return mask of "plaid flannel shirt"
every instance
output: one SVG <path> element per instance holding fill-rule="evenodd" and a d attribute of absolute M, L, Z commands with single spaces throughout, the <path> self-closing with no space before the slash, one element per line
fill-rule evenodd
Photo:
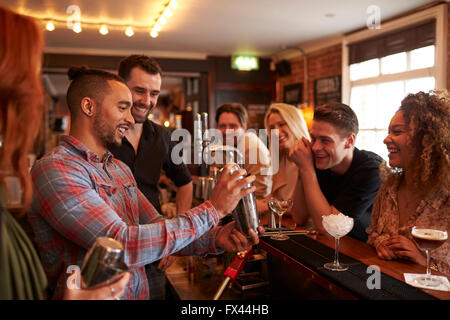
<path fill-rule="evenodd" d="M 125 262 L 131 270 L 131 278 L 123 299 L 149 299 L 148 284 L 144 266 L 171 254 L 184 255 L 200 255 L 223 252 L 214 246 L 215 238 L 218 229 L 219 215 L 209 201 L 172 219 L 164 219 L 138 189 L 130 169 L 123 163 L 115 158 L 108 152 L 104 154 L 103 162 L 92 152 L 78 140 L 70 136 L 63 136 L 57 148 L 37 162 L 31 171 L 34 191 L 32 205 L 28 217 L 34 231 L 42 260 L 48 279 L 50 288 L 55 290 L 54 298 L 62 298 L 68 277 L 67 268 L 71 265 L 81 266 L 86 253 L 98 237 L 111 237 L 124 244 Z"/>

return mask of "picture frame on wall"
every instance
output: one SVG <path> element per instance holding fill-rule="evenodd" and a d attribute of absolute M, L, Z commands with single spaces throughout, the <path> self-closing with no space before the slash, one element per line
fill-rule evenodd
<path fill-rule="evenodd" d="M 321 78 L 314 81 L 314 97 L 315 107 L 320 106 L 329 103 L 341 103 L 341 75 L 337 75 L 333 76 Z"/>
<path fill-rule="evenodd" d="M 302 83 L 294 83 L 296 84 L 292 84 L 284 86 L 283 90 L 283 98 L 284 102 L 288 104 L 295 105 L 295 106 L 302 103 L 303 85 Z"/>

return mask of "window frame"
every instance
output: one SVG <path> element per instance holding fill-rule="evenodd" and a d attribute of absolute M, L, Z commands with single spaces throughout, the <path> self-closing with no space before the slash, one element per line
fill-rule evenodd
<path fill-rule="evenodd" d="M 448 24 L 448 5 L 443 3 L 416 13 L 383 23 L 383 20 L 379 29 L 367 29 L 344 36 L 342 43 L 342 102 L 346 104 L 350 103 L 351 88 L 357 86 L 382 83 L 386 82 L 433 76 L 435 77 L 437 89 L 447 89 L 447 61 L 448 57 L 447 50 Z M 373 37 L 382 35 L 429 19 L 436 19 L 435 66 L 423 69 L 411 70 L 394 74 L 380 74 L 379 76 L 352 81 L 350 79 L 349 50 L 348 46 L 352 43 Z"/>

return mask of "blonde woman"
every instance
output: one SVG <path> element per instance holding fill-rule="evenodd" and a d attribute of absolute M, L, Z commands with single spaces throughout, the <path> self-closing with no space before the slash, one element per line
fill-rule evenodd
<path fill-rule="evenodd" d="M 271 130 L 277 129 L 279 131 L 278 136 L 278 152 L 279 156 L 278 159 L 272 159 L 272 161 L 278 161 L 278 171 L 272 177 L 272 192 L 265 198 L 257 201 L 258 211 L 261 213 L 268 211 L 268 202 L 271 198 L 286 199 L 292 199 L 295 187 L 297 183 L 298 171 L 298 167 L 288 159 L 289 150 L 295 141 L 304 137 L 309 140 L 310 138 L 306 122 L 299 109 L 292 105 L 281 103 L 276 103 L 271 105 L 265 117 L 265 126 L 270 140 L 271 134 Z M 272 167 L 276 169 L 276 164 L 272 162 Z M 273 144 L 269 140 L 269 145 Z M 273 154 L 274 150 L 269 150 Z"/>

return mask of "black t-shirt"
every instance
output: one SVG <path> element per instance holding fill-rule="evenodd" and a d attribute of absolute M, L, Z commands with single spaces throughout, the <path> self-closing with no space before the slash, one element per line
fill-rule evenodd
<path fill-rule="evenodd" d="M 156 124 L 149 120 L 146 120 L 143 125 L 143 132 L 139 142 L 137 155 L 135 155 L 134 149 L 130 142 L 124 137 L 122 141 L 122 146 L 117 146 L 109 147 L 114 156 L 128 165 L 132 171 L 139 188 L 156 209 L 161 213 L 161 206 L 159 200 L 159 195 L 158 182 L 161 174 L 161 170 L 164 170 L 167 177 L 171 179 L 177 187 L 188 184 L 192 179 L 189 171 L 184 163 L 177 165 L 171 161 L 171 152 L 176 143 L 171 141 L 170 136 L 170 131 L 161 126 Z"/>
<path fill-rule="evenodd" d="M 375 153 L 355 148 L 351 165 L 344 175 L 337 175 L 329 170 L 316 170 L 318 181 L 321 189 L 328 202 L 341 212 L 346 215 L 354 218 L 354 227 L 348 235 L 365 242 L 367 241 L 368 235 L 365 230 L 371 224 L 371 213 L 374 200 L 381 183 L 379 176 L 379 167 L 383 159 Z"/>

